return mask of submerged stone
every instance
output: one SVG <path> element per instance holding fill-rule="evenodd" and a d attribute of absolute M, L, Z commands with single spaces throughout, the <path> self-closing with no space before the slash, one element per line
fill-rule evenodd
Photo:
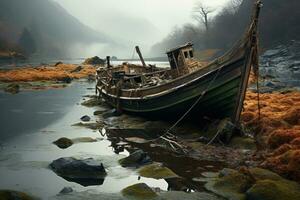
<path fill-rule="evenodd" d="M 104 179 L 106 175 L 106 171 L 102 163 L 91 158 L 80 160 L 70 157 L 64 157 L 66 158 L 61 158 L 54 161 L 50 164 L 50 168 L 58 175 L 69 181 L 75 182 L 80 184 L 84 186 L 93 185 L 99 185 L 103 184 Z"/>
<path fill-rule="evenodd" d="M 127 157 L 119 160 L 119 163 L 124 167 L 137 167 L 143 165 L 148 164 L 152 162 L 151 158 L 145 152 L 141 150 L 138 150 L 134 152 Z"/>
<path fill-rule="evenodd" d="M 74 191 L 73 190 L 71 187 L 65 187 L 58 193 L 61 194 L 68 194 Z"/>
<path fill-rule="evenodd" d="M 80 117 L 81 121 L 85 122 L 89 122 L 91 119 L 88 115 L 84 115 L 86 116 L 82 116 L 81 119 Z"/>
<path fill-rule="evenodd" d="M 65 149 L 73 145 L 73 144 L 80 143 L 86 143 L 97 142 L 97 140 L 89 137 L 84 137 L 71 139 L 63 137 L 63 138 L 58 139 L 58 140 L 53 142 L 53 144 L 57 145 L 59 148 L 64 149 Z"/>
<path fill-rule="evenodd" d="M 4 90 L 4 91 L 12 94 L 16 94 L 20 92 L 20 85 L 13 83 L 11 84 L 9 84 Z"/>
<path fill-rule="evenodd" d="M 143 183 L 139 183 L 128 187 L 122 190 L 122 194 L 125 196 L 126 196 L 139 199 L 152 199 L 156 197 L 157 197 L 157 195 L 147 184 Z"/>
<path fill-rule="evenodd" d="M 73 145 L 74 144 L 72 140 L 68 138 L 62 137 L 64 138 L 61 138 L 53 142 L 53 144 L 57 145 L 59 148 L 64 149 L 65 149 Z"/>
<path fill-rule="evenodd" d="M 174 173 L 171 169 L 168 168 L 163 166 L 162 164 L 158 163 L 152 163 L 154 164 L 147 165 L 143 167 L 139 170 L 139 174 L 144 177 L 158 179 L 164 179 L 175 178 L 179 177 L 178 175 Z"/>

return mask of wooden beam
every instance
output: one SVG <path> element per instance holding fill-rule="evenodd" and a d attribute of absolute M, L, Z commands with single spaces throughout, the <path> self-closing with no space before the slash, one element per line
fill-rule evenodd
<path fill-rule="evenodd" d="M 137 53 L 138 53 L 140 59 L 142 63 L 143 67 L 146 67 L 146 64 L 143 57 L 141 52 L 139 48 L 139 46 L 136 46 L 135 48 Z"/>

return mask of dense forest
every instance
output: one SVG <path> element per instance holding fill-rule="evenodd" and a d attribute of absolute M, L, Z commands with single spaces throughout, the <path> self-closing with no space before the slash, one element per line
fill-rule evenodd
<path fill-rule="evenodd" d="M 177 27 L 165 38 L 160 42 L 154 45 L 151 51 L 153 55 L 163 55 L 166 50 L 175 46 L 188 42 L 192 42 L 197 50 L 210 49 L 220 49 L 225 50 L 231 47 L 235 41 L 237 41 L 245 31 L 251 17 L 253 5 L 256 0 L 231 0 L 218 14 L 214 14 L 216 11 L 212 8 L 205 7 L 200 1 L 196 4 L 192 14 L 198 23 L 196 24 L 187 24 L 182 27 Z M 294 0 L 285 1 L 279 0 L 264 0 L 261 14 L 259 30 L 260 34 L 260 45 L 264 48 L 268 48 L 278 44 L 285 43 L 291 40 L 300 40 L 300 25 L 298 20 L 300 19 L 300 0 Z M 206 13 L 207 20 L 206 21 L 204 13 Z"/>
<path fill-rule="evenodd" d="M 11 0 L 7 1 L 0 1 L 0 51 L 14 51 L 21 52 L 27 56 L 34 55 L 41 57 L 43 56 L 52 57 L 63 57 L 68 56 L 69 50 L 73 48 L 73 46 L 82 44 L 87 45 L 93 43 L 105 43 L 110 42 L 109 37 L 104 34 L 97 32 L 86 26 L 72 16 L 58 4 L 50 0 L 28 0 L 24 1 L 16 0 Z"/>

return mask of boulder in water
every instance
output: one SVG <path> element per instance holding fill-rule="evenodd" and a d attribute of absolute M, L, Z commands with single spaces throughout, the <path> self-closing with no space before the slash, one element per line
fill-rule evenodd
<path fill-rule="evenodd" d="M 69 181 L 78 183 L 84 186 L 95 185 L 102 185 L 104 181 L 104 179 L 107 173 L 102 163 L 91 158 L 81 160 L 73 158 L 74 157 L 67 157 L 63 158 L 60 158 L 56 160 L 53 161 L 50 165 L 50 167 L 56 174 Z"/>
<path fill-rule="evenodd" d="M 138 150 L 132 153 L 127 157 L 120 160 L 119 161 L 120 164 L 124 167 L 137 167 L 143 165 L 152 163 L 152 161 L 150 157 L 145 152 L 141 150 Z"/>

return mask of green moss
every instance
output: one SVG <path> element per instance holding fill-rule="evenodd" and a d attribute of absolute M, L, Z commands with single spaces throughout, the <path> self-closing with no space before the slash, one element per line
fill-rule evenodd
<path fill-rule="evenodd" d="M 0 190 L 0 200 L 32 200 L 37 198 L 35 198 L 30 196 L 22 192 L 6 190 Z"/>
<path fill-rule="evenodd" d="M 281 180 L 282 181 L 270 180 L 260 180 L 262 181 L 257 181 L 255 185 L 247 191 L 246 196 L 247 196 L 247 200 L 299 200 L 300 198 L 300 188 L 299 184 L 295 183 L 296 182 Z"/>
<path fill-rule="evenodd" d="M 251 178 L 246 176 L 246 175 L 236 172 L 232 173 L 231 172 L 228 176 L 224 176 L 220 178 L 218 178 L 212 181 L 205 184 L 205 188 L 208 190 L 225 198 L 235 200 L 241 200 L 245 199 L 245 194 L 244 194 L 251 186 L 252 182 Z"/>
<path fill-rule="evenodd" d="M 92 97 L 92 98 L 81 103 L 81 105 L 88 107 L 92 107 L 96 106 L 100 104 L 100 101 L 96 98 L 98 97 Z"/>
<path fill-rule="evenodd" d="M 250 172 L 253 177 L 257 180 L 263 180 L 267 179 L 274 180 L 283 180 L 283 178 L 277 174 L 268 170 L 260 168 L 252 168 L 248 170 L 250 171 Z"/>
<path fill-rule="evenodd" d="M 166 167 L 164 167 L 160 164 L 158 163 L 154 163 L 143 167 L 139 170 L 139 174 L 144 177 L 158 179 L 162 179 L 175 178 L 179 176 L 176 174 L 170 169 Z"/>
<path fill-rule="evenodd" d="M 53 144 L 57 145 L 59 148 L 64 149 L 65 149 L 73 145 L 73 141 L 71 139 L 63 137 L 64 138 L 61 138 L 53 142 Z"/>
<path fill-rule="evenodd" d="M 157 197 L 157 195 L 149 186 L 144 183 L 140 183 L 128 187 L 122 190 L 122 194 L 125 196 L 132 197 L 138 199 L 152 199 L 156 197 Z"/>

